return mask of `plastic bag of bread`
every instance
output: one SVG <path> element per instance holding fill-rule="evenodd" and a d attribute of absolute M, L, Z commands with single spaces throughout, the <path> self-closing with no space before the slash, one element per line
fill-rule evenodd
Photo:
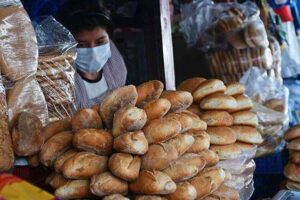
<path fill-rule="evenodd" d="M 46 99 L 49 112 L 49 116 L 51 120 L 60 119 L 73 116 L 71 115 L 75 109 L 74 98 L 75 100 L 75 88 L 74 77 L 75 71 L 72 65 L 76 58 L 76 42 L 70 32 L 52 17 L 47 17 L 36 26 L 35 29 L 37 36 L 39 51 L 38 68 L 36 77 L 41 87 Z"/>

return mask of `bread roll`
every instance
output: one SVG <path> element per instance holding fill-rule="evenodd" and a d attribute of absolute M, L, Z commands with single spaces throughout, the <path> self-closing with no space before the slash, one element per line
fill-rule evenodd
<path fill-rule="evenodd" d="M 235 108 L 229 109 L 232 111 L 230 112 L 235 112 L 245 110 L 251 110 L 253 106 L 252 100 L 247 96 L 245 95 L 237 95 L 239 96 L 235 96 L 235 99 L 237 103 L 237 105 Z"/>
<path fill-rule="evenodd" d="M 65 161 L 76 155 L 79 152 L 75 149 L 71 149 L 67 151 L 58 157 L 55 162 L 54 166 L 55 170 L 57 173 L 61 173 L 62 171 L 63 163 L 64 165 Z"/>
<path fill-rule="evenodd" d="M 2 120 L 0 115 L 0 172 L 1 170 L 2 172 L 10 170 L 14 165 L 15 158 L 14 155 L 13 147 L 11 137 L 8 126 L 8 123 L 5 116 Z M 1 93 L 0 95 L 0 102 L 1 100 Z M 1 115 L 2 110 L 1 109 L 0 113 Z M 3 98 L 3 102 L 5 101 Z M 1 108 L 1 104 L 0 106 Z"/>
<path fill-rule="evenodd" d="M 135 132 L 130 132 L 123 134 L 118 137 L 114 139 L 114 142 L 113 146 L 116 151 L 126 153 L 141 155 L 144 155 L 148 150 L 148 142 L 143 132 L 141 131 L 137 131 Z"/>
<path fill-rule="evenodd" d="M 201 77 L 193 77 L 195 78 L 190 78 L 186 80 L 179 84 L 179 86 L 177 88 L 178 91 L 186 91 L 192 93 L 197 89 L 198 89 L 199 85 L 205 81 L 206 81 L 206 79 Z"/>
<path fill-rule="evenodd" d="M 160 99 L 154 100 L 146 104 L 145 105 L 143 108 L 145 110 L 147 117 L 147 124 L 151 121 L 155 119 L 159 119 L 166 115 L 170 109 L 171 108 L 171 104 L 167 99 L 161 98 Z"/>
<path fill-rule="evenodd" d="M 237 107 L 237 103 L 235 99 L 232 97 L 227 95 L 221 94 L 216 94 L 204 98 L 201 102 L 200 104 L 200 108 L 204 110 L 232 110 L 236 108 Z"/>
<path fill-rule="evenodd" d="M 124 195 L 117 194 L 113 194 L 108 196 L 107 196 L 102 199 L 105 200 L 131 200 L 129 198 L 122 196 Z"/>
<path fill-rule="evenodd" d="M 201 130 L 205 130 L 207 129 L 207 125 L 206 122 L 202 121 L 200 118 L 200 117 L 193 113 L 189 111 L 186 110 L 180 113 L 182 115 L 186 115 L 193 119 L 193 123 L 191 128 L 189 129 L 192 130 L 196 130 L 194 131 Z"/>
<path fill-rule="evenodd" d="M 107 128 L 112 128 L 114 114 L 121 108 L 126 107 L 130 105 L 135 106 L 138 96 L 135 86 L 131 85 L 127 86 L 121 87 L 110 92 L 104 99 L 101 104 L 100 109 L 100 114 L 103 121 Z"/>
<path fill-rule="evenodd" d="M 288 143 L 287 147 L 289 150 L 293 150 L 300 151 L 300 138 L 297 138 L 293 140 Z"/>
<path fill-rule="evenodd" d="M 93 194 L 100 197 L 113 194 L 119 194 L 126 195 L 128 191 L 128 183 L 114 176 L 110 173 L 108 172 L 106 172 L 101 174 L 93 176 L 91 180 L 90 189 Z"/>
<path fill-rule="evenodd" d="M 297 125 L 291 128 L 285 133 L 284 138 L 286 141 L 290 141 L 292 140 L 300 137 L 300 125 Z"/>
<path fill-rule="evenodd" d="M 164 98 L 170 101 L 171 105 L 169 112 L 180 112 L 187 109 L 193 102 L 193 98 L 191 94 L 191 93 L 184 91 L 164 91 L 161 96 L 161 98 Z"/>
<path fill-rule="evenodd" d="M 211 144 L 220 145 L 227 145 L 232 144 L 236 142 L 237 138 L 236 134 L 234 130 L 228 127 L 209 127 L 207 130 L 208 135 L 209 133 L 210 138 L 210 142 Z"/>
<path fill-rule="evenodd" d="M 188 153 L 189 154 L 185 154 L 167 168 L 162 171 L 169 176 L 174 182 L 180 182 L 188 180 L 196 175 L 205 167 L 206 163 L 204 159 L 200 156 L 196 154 Z"/>
<path fill-rule="evenodd" d="M 223 146 L 217 145 L 211 145 L 210 150 L 214 151 L 218 156 L 220 160 L 226 160 L 235 159 L 242 155 L 244 151 L 245 153 L 255 147 L 254 146 L 250 144 L 248 144 L 236 142 L 236 143 L 228 145 L 221 145 Z"/>
<path fill-rule="evenodd" d="M 19 114 L 19 115 L 13 126 L 12 131 L 12 138 L 13 146 L 15 154 L 19 155 L 20 156 L 30 156 L 38 153 L 40 150 L 44 142 L 43 138 L 41 134 L 42 124 L 38 117 L 29 113 L 25 112 L 23 112 Z"/>
<path fill-rule="evenodd" d="M 207 126 L 231 126 L 233 123 L 233 118 L 228 112 L 224 111 L 208 111 L 204 113 L 203 113 L 200 118 L 207 123 Z"/>
<path fill-rule="evenodd" d="M 171 145 L 174 146 L 177 151 L 179 156 L 183 155 L 194 143 L 195 141 L 194 137 L 192 135 L 184 134 L 179 134 L 174 138 L 166 142 Z"/>
<path fill-rule="evenodd" d="M 190 182 L 195 188 L 197 192 L 197 198 L 203 198 L 207 196 L 215 191 L 222 185 L 225 180 L 225 173 L 223 169 L 219 168 L 218 169 L 214 169 L 207 171 L 201 173 L 192 179 Z"/>
<path fill-rule="evenodd" d="M 136 200 L 166 200 L 168 199 L 163 197 L 151 195 L 138 195 L 140 196 L 136 196 L 135 199 Z"/>
<path fill-rule="evenodd" d="M 239 192 L 236 190 L 231 188 L 224 185 L 221 185 L 217 190 L 212 193 L 212 196 L 215 196 L 221 199 L 224 198 L 222 199 L 234 200 L 238 200 L 240 199 Z"/>
<path fill-rule="evenodd" d="M 185 134 L 193 136 L 195 141 L 194 142 L 192 146 L 187 150 L 187 153 L 197 153 L 202 151 L 206 149 L 209 149 L 210 145 L 210 136 L 204 131 L 195 131 L 191 130 L 184 133 Z"/>
<path fill-rule="evenodd" d="M 300 183 L 298 182 L 296 182 L 288 180 L 287 179 L 286 188 L 293 191 L 298 191 L 299 193 L 300 189 Z"/>
<path fill-rule="evenodd" d="M 72 127 L 70 119 L 64 119 L 62 120 L 58 120 L 50 123 L 43 128 L 41 132 L 44 139 L 44 141 L 46 141 L 54 135 L 61 132 L 67 131 L 71 131 L 72 129 Z"/>
<path fill-rule="evenodd" d="M 192 128 L 194 124 L 194 119 L 189 116 L 185 114 L 177 113 L 172 113 L 167 115 L 166 114 L 165 118 L 170 118 L 178 121 L 181 125 L 181 130 L 180 132 L 182 133 Z"/>
<path fill-rule="evenodd" d="M 213 151 L 207 149 L 202 151 L 198 153 L 196 153 L 200 156 L 201 156 L 202 159 L 206 161 L 206 167 L 209 167 L 214 166 L 219 162 L 219 158 L 217 154 Z"/>
<path fill-rule="evenodd" d="M 273 110 L 280 112 L 284 112 L 285 110 L 285 106 L 284 99 L 271 99 L 267 101 L 264 104 L 264 106 Z"/>
<path fill-rule="evenodd" d="M 285 166 L 283 174 L 290 180 L 300 183 L 300 166 L 297 165 L 292 163 L 289 163 Z"/>
<path fill-rule="evenodd" d="M 187 111 L 189 111 L 197 115 L 197 116 L 201 116 L 203 112 L 200 108 L 199 104 L 192 104 L 188 109 L 187 107 Z"/>
<path fill-rule="evenodd" d="M 163 195 L 170 194 L 176 191 L 176 185 L 171 179 L 169 176 L 159 171 L 150 171 L 144 170 L 140 172 L 139 178 L 130 184 L 129 187 L 131 191 L 137 194 L 158 195 Z"/>
<path fill-rule="evenodd" d="M 88 180 L 72 180 L 60 187 L 55 191 L 55 196 L 60 199 L 79 199 L 83 198 L 88 197 L 91 195 L 90 188 L 89 189 L 90 181 Z"/>
<path fill-rule="evenodd" d="M 138 95 L 137 104 L 138 107 L 142 107 L 146 104 L 154 100 L 158 99 L 163 91 L 164 87 L 163 83 L 160 81 L 156 80 L 152 80 L 144 83 L 136 87 Z"/>
<path fill-rule="evenodd" d="M 60 187 L 68 183 L 71 180 L 66 179 L 62 174 L 54 173 L 53 173 L 49 175 L 46 180 L 46 184 L 50 185 L 52 188 L 53 189 L 55 190 Z"/>
<path fill-rule="evenodd" d="M 150 145 L 148 151 L 142 158 L 142 169 L 153 170 L 162 170 L 168 167 L 170 163 L 171 163 L 178 159 L 178 153 L 176 149 L 173 145 L 164 143 L 162 143 L 158 144 Z"/>
<path fill-rule="evenodd" d="M 245 86 L 242 84 L 237 82 L 235 83 L 231 83 L 226 85 L 226 89 L 225 94 L 230 96 L 234 96 L 244 94 L 245 92 Z"/>
<path fill-rule="evenodd" d="M 62 172 L 65 177 L 71 179 L 88 179 L 92 177 L 94 175 L 105 172 L 107 170 L 107 166 L 108 158 L 104 156 L 99 156 L 93 153 L 87 152 L 80 152 L 75 155 L 64 162 L 62 169 Z"/>
<path fill-rule="evenodd" d="M 159 119 L 151 121 L 143 130 L 149 144 L 163 142 L 173 137 L 174 137 L 181 132 L 181 124 L 176 120 L 168 118 L 161 118 L 163 119 Z"/>
<path fill-rule="evenodd" d="M 295 152 L 291 152 L 289 156 L 289 158 L 290 162 L 291 162 L 300 166 L 300 152 L 296 151 Z"/>
<path fill-rule="evenodd" d="M 76 112 L 71 121 L 73 131 L 77 131 L 81 129 L 100 129 L 103 127 L 101 118 L 100 117 L 98 113 L 92 109 L 82 109 L 77 112 Z"/>
<path fill-rule="evenodd" d="M 221 80 L 213 79 L 209 79 L 211 80 L 207 80 L 200 84 L 197 90 L 193 92 L 194 103 L 195 102 L 199 102 L 205 97 L 212 94 L 220 92 L 225 92 L 226 88 L 224 84 Z"/>
<path fill-rule="evenodd" d="M 119 153 L 114 153 L 109 159 L 108 167 L 112 173 L 113 174 L 118 177 L 126 181 L 132 181 L 138 178 L 139 174 L 139 171 L 141 167 L 141 158 L 138 156 L 132 156 L 131 154 Z"/>
<path fill-rule="evenodd" d="M 96 129 L 84 129 L 77 131 L 74 135 L 73 140 L 73 144 L 76 148 L 87 151 L 93 152 L 100 155 L 109 155 L 112 153 L 113 145 L 113 139 L 112 135 L 108 132 L 104 130 Z"/>
<path fill-rule="evenodd" d="M 236 125 L 246 125 L 256 127 L 258 126 L 258 119 L 256 114 L 250 111 L 241 111 L 232 114 L 233 120 L 233 124 Z"/>
<path fill-rule="evenodd" d="M 188 182 L 177 183 L 177 188 L 175 192 L 166 196 L 168 200 L 195 200 L 197 196 L 197 192 L 194 186 L 192 185 Z"/>
<path fill-rule="evenodd" d="M 40 153 L 40 159 L 41 163 L 47 167 L 52 166 L 59 155 L 60 155 L 70 148 L 72 144 L 72 140 L 73 136 L 72 132 L 66 131 L 67 132 L 62 132 L 57 134 L 52 137 L 43 145 L 41 150 Z"/>
<path fill-rule="evenodd" d="M 261 144 L 263 141 L 263 139 L 260 133 L 255 128 L 248 126 L 232 126 L 231 128 L 233 129 L 236 134 L 237 138 L 238 141 L 253 144 Z"/>
<path fill-rule="evenodd" d="M 116 137 L 124 133 L 132 131 L 137 131 L 143 128 L 146 123 L 147 119 L 147 116 L 145 111 L 136 107 L 130 106 L 121 109 L 115 113 L 113 124 L 113 128 L 112 132 L 114 137 Z"/>

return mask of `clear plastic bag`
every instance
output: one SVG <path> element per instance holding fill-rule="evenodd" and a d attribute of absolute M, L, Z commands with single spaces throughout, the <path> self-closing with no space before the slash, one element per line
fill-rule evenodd
<path fill-rule="evenodd" d="M 3 84 L 1 74 L 0 77 L 0 120 L 6 118 L 7 114 L 7 110 L 6 95 L 5 89 Z"/>
<path fill-rule="evenodd" d="M 289 100 L 289 112 L 290 126 L 294 126 L 298 124 L 300 124 L 300 89 L 299 91 L 300 85 L 300 81 L 296 80 L 285 80 L 284 83 L 285 86 L 288 87 L 290 93 Z"/>

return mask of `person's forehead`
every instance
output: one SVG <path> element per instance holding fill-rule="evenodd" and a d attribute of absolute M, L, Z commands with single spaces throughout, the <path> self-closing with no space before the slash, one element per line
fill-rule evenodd
<path fill-rule="evenodd" d="M 76 33 L 75 36 L 76 40 L 78 40 L 87 41 L 100 39 L 102 37 L 107 35 L 106 29 L 101 27 L 96 27 L 95 29 L 91 30 L 83 30 Z"/>

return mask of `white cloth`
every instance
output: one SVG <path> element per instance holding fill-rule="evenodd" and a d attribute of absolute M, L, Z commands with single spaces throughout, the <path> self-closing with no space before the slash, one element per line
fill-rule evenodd
<path fill-rule="evenodd" d="M 104 76 L 102 76 L 101 80 L 95 83 L 91 83 L 84 80 L 83 79 L 89 99 L 92 99 L 97 97 L 104 93 L 108 90 L 108 86 L 106 80 Z"/>

